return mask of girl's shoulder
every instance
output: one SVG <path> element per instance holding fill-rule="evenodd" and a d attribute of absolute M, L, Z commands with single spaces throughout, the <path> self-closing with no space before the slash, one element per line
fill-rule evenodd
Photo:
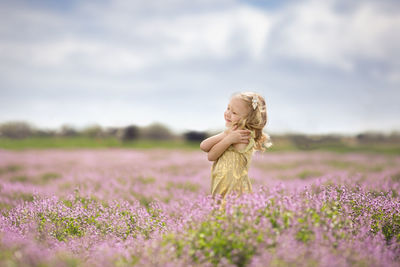
<path fill-rule="evenodd" d="M 241 151 L 245 149 L 246 148 L 248 144 L 240 143 L 236 143 L 238 144 L 233 144 L 233 146 L 237 151 Z"/>
<path fill-rule="evenodd" d="M 251 138 L 249 139 L 249 143 L 246 144 L 240 143 L 232 145 L 234 151 L 241 153 L 243 153 L 247 152 L 254 147 L 255 143 L 254 139 L 255 137 L 255 132 L 251 130 L 250 129 L 251 133 Z"/>

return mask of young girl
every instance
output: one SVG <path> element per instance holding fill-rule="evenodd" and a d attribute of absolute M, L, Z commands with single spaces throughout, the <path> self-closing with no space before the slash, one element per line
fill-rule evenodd
<path fill-rule="evenodd" d="M 208 138 L 200 143 L 200 148 L 208 154 L 208 159 L 213 162 L 211 173 L 211 193 L 214 199 L 218 193 L 222 198 L 222 207 L 225 206 L 227 195 L 234 192 L 238 195 L 252 192 L 252 186 L 248 176 L 248 170 L 252 155 L 255 150 L 263 151 L 272 145 L 269 135 L 262 132 L 263 129 L 267 122 L 267 116 L 265 100 L 261 95 L 251 92 L 238 93 L 233 95 L 224 114 L 227 129 L 223 132 Z"/>

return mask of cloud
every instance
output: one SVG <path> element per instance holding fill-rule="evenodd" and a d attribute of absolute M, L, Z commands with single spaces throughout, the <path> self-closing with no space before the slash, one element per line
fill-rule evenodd
<path fill-rule="evenodd" d="M 384 62 L 392 66 L 397 66 L 400 59 L 398 49 L 400 42 L 400 38 L 394 34 L 400 27 L 400 16 L 395 12 L 382 8 L 378 2 L 362 2 L 355 8 L 346 11 L 336 8 L 337 1 L 312 1 L 302 2 L 290 6 L 280 12 L 281 16 L 280 28 L 276 35 L 277 43 L 276 53 L 283 57 L 295 58 L 337 68 L 346 71 L 353 71 L 357 66 L 359 60 Z"/>
<path fill-rule="evenodd" d="M 57 105 L 65 100 L 64 110 L 74 110 L 81 122 L 105 118 L 118 117 L 125 121 L 132 117 L 129 113 L 142 113 L 144 117 L 136 118 L 140 123 L 158 119 L 176 128 L 190 127 L 194 129 L 215 128 L 221 123 L 217 114 L 223 111 L 227 97 L 234 91 L 245 89 L 265 93 L 271 104 L 272 121 L 277 126 L 289 124 L 297 128 L 307 128 L 306 120 L 318 122 L 324 112 L 331 116 L 327 109 L 335 110 L 339 117 L 360 110 L 360 106 L 373 99 L 378 99 L 376 119 L 381 115 L 379 105 L 393 106 L 396 87 L 400 82 L 399 37 L 394 34 L 400 26 L 398 4 L 391 1 L 332 1 L 285 1 L 273 7 L 246 1 L 177 0 L 137 1 L 77 1 L 57 8 L 35 5 L 29 2 L 0 3 L 0 8 L 4 10 L 0 27 L 0 105 L 9 119 L 14 115 L 33 114 L 37 117 L 54 109 L 53 116 L 58 116 Z M 104 107 L 108 101 L 113 101 L 113 112 L 108 114 Z M 68 118 L 68 112 L 60 112 L 59 120 Z M 368 89 L 370 95 L 366 101 L 363 97 Z M 322 128 L 329 125 L 319 122 Z M 335 100 L 345 94 L 345 99 Z M 88 113 L 88 107 L 96 111 Z"/>
<path fill-rule="evenodd" d="M 3 40 L 0 47 L 0 57 L 3 61 L 30 66 L 48 68 L 60 67 L 81 68 L 107 73 L 131 72 L 156 67 L 167 63 L 176 64 L 206 58 L 213 60 L 230 60 L 238 55 L 252 61 L 266 61 L 270 59 L 264 55 L 305 61 L 334 67 L 347 71 L 354 70 L 358 59 L 382 61 L 392 65 L 398 65 L 400 39 L 393 34 L 400 26 L 400 18 L 397 13 L 381 8 L 377 2 L 361 2 L 358 7 L 346 12 L 335 7 L 336 1 L 319 1 L 312 0 L 284 6 L 273 12 L 232 1 L 223 1 L 216 7 L 212 8 L 212 3 L 196 1 L 189 5 L 181 1 L 152 1 L 144 3 L 140 1 L 113 1 L 94 4 L 94 2 L 84 2 L 70 13 L 55 13 L 50 10 L 15 8 L 10 10 L 0 31 Z M 12 36 L 21 30 L 23 34 L 18 36 Z"/>
<path fill-rule="evenodd" d="M 49 14 L 44 10 L 35 10 L 30 13 L 26 10 L 14 10 L 14 14 L 9 16 L 6 20 L 8 25 L 16 25 L 29 28 L 43 38 L 37 38 L 28 34 L 24 36 L 26 40 L 7 40 L 1 44 L 0 56 L 2 59 L 36 67 L 62 67 L 75 65 L 84 68 L 102 71 L 106 73 L 129 72 L 154 67 L 160 64 L 182 62 L 204 58 L 223 60 L 231 57 L 239 52 L 244 53 L 255 60 L 259 57 L 266 45 L 269 31 L 271 27 L 271 19 L 263 12 L 255 8 L 244 6 L 233 6 L 223 10 L 178 14 L 174 16 L 142 16 L 135 17 L 136 13 L 128 15 L 126 10 L 134 10 L 138 3 L 133 2 L 131 7 L 118 1 L 93 10 L 86 6 L 71 16 L 67 14 L 60 17 Z M 85 30 L 80 29 L 77 25 L 88 23 Z M 102 31 L 97 36 L 89 31 Z"/>

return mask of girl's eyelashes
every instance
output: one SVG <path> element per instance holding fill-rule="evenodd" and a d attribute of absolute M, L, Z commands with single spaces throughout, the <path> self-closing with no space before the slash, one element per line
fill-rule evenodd
<path fill-rule="evenodd" d="M 237 115 L 238 115 L 236 112 L 232 111 L 232 114 Z M 228 105 L 227 110 L 228 111 L 232 110 L 230 109 Z"/>
<path fill-rule="evenodd" d="M 231 112 L 236 115 L 238 114 L 235 112 Z M 230 109 L 228 105 L 227 110 L 231 110 Z"/>

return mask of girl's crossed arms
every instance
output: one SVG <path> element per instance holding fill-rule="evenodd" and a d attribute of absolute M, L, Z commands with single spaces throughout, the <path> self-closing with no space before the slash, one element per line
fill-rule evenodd
<path fill-rule="evenodd" d="M 250 135 L 250 130 L 242 129 L 244 130 L 237 129 L 237 125 L 232 128 L 229 128 L 223 132 L 208 138 L 200 143 L 200 147 L 203 151 L 208 153 L 208 160 L 213 161 L 217 160 L 224 152 L 228 147 L 232 145 L 238 150 L 244 149 L 247 145 L 249 141 Z"/>

